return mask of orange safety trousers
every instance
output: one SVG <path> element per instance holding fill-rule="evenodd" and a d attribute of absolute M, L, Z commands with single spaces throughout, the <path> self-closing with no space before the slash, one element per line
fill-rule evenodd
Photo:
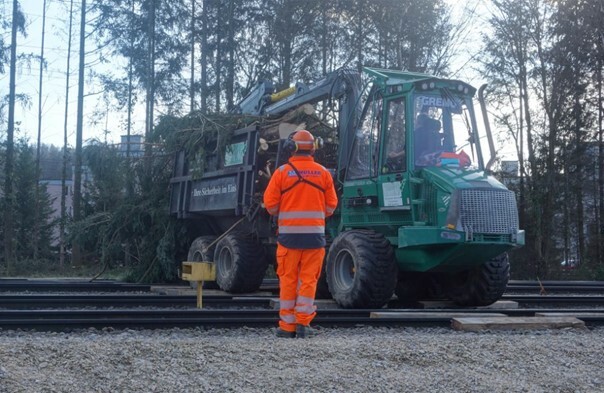
<path fill-rule="evenodd" d="M 305 249 L 291 249 L 278 244 L 276 256 L 277 260 L 277 274 L 279 278 L 280 294 L 279 326 L 283 331 L 293 332 L 296 328 L 296 324 L 309 325 L 316 314 L 316 308 L 314 302 L 317 284 L 320 275 L 325 252 L 325 248 Z"/>

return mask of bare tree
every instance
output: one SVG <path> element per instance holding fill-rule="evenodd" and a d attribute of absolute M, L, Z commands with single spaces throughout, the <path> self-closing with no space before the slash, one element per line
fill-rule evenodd
<path fill-rule="evenodd" d="M 195 110 L 195 51 L 197 35 L 196 34 L 196 0 L 191 0 L 191 8 L 190 37 L 191 41 L 190 58 L 191 58 L 190 63 L 191 72 L 190 81 L 190 110 L 191 112 Z"/>
<path fill-rule="evenodd" d="M 45 43 L 45 37 L 47 1 L 43 0 L 42 32 L 40 55 L 39 80 L 38 103 L 38 127 L 37 138 L 36 161 L 36 171 L 35 169 L 36 176 L 39 176 L 40 170 L 40 153 L 41 145 L 42 123 L 42 108 L 43 86 L 43 74 L 45 59 L 44 55 Z M 39 249 L 38 241 L 40 225 L 39 214 L 40 205 L 39 196 L 39 188 L 37 183 L 35 189 L 34 212 L 34 249 L 33 251 L 34 259 L 37 259 L 38 255 L 38 247 Z"/>
<path fill-rule="evenodd" d="M 66 75 L 65 100 L 64 125 L 63 156 L 62 165 L 61 188 L 61 209 L 59 227 L 60 259 L 60 266 L 64 265 L 66 250 L 66 245 L 65 232 L 67 217 L 66 201 L 67 191 L 66 183 L 67 177 L 68 155 L 68 120 L 69 98 L 70 68 L 72 34 L 73 20 L 73 0 L 71 0 L 70 3 L 69 19 L 68 42 L 67 56 Z"/>
<path fill-rule="evenodd" d="M 83 126 L 84 85 L 85 54 L 86 24 L 86 0 L 81 0 L 80 38 L 79 55 L 78 82 L 77 117 L 74 174 L 73 216 L 74 221 L 78 222 L 82 216 L 81 206 L 82 196 L 82 191 L 81 187 L 82 181 L 82 148 Z M 72 264 L 77 267 L 81 266 L 81 246 L 77 240 L 73 242 L 72 255 Z"/>
<path fill-rule="evenodd" d="M 15 105 L 16 103 L 16 78 L 17 56 L 16 52 L 17 44 L 17 30 L 24 31 L 24 17 L 20 10 L 20 6 L 18 0 L 13 0 L 11 38 L 11 48 L 9 92 L 8 125 L 6 141 L 5 176 L 4 197 L 5 201 L 4 212 L 4 255 L 7 273 L 9 275 L 15 255 L 15 250 L 14 243 L 15 239 L 14 230 L 14 218 L 13 214 L 14 206 L 13 180 L 14 156 Z"/>
<path fill-rule="evenodd" d="M 150 139 L 153 129 L 155 90 L 155 33 L 156 11 L 156 0 L 152 0 L 149 2 L 147 36 L 148 40 L 147 44 L 147 68 L 146 91 L 146 113 L 145 136 L 146 141 Z M 145 156 L 151 156 L 150 144 L 145 144 Z"/>

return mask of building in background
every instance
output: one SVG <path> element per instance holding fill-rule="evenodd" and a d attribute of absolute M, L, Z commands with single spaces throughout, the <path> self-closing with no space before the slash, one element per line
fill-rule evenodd
<path fill-rule="evenodd" d="M 126 156 L 128 152 L 128 145 L 130 148 L 130 157 L 139 157 L 143 156 L 144 152 L 144 140 L 142 135 L 121 135 L 121 141 L 119 145 L 119 150 L 121 155 Z"/>

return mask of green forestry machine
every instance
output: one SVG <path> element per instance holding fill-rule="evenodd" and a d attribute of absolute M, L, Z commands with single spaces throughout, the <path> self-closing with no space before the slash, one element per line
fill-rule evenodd
<path fill-rule="evenodd" d="M 502 296 L 509 278 L 508 250 L 524 244 L 524 231 L 520 230 L 515 195 L 488 173 L 495 155 L 481 92 L 464 82 L 415 73 L 365 67 L 363 73 L 342 69 L 311 85 L 299 84 L 275 94 L 271 82 L 261 82 L 238 105 L 234 112 L 256 116 L 258 121 L 234 131 L 223 148 L 207 149 L 203 175 L 194 177 L 193 160 L 183 151 L 177 154 L 171 186 L 171 214 L 185 221 L 189 231 L 196 237 L 189 248 L 188 261 L 210 261 L 216 263 L 216 282 L 221 289 L 230 292 L 251 292 L 259 288 L 269 264 L 274 263 L 277 225 L 262 206 L 262 194 L 273 171 L 289 159 L 281 145 L 293 130 L 306 129 L 325 140 L 325 147 L 315 153 L 315 159 L 332 172 L 339 198 L 337 212 L 326 221 L 327 253 L 317 292 L 318 298 L 330 296 L 341 306 L 347 308 L 380 308 L 396 294 L 401 302 L 434 298 L 449 299 L 462 306 L 481 306 L 493 303 Z M 486 164 L 482 153 L 473 98 L 479 96 L 491 158 Z"/>

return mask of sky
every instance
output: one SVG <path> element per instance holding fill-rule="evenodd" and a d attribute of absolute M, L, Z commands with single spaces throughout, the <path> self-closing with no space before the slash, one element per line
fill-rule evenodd
<path fill-rule="evenodd" d="M 44 50 L 48 65 L 43 71 L 41 138 L 42 143 L 63 147 L 64 133 L 67 52 L 67 37 L 69 10 L 69 0 L 46 0 L 47 8 Z M 36 58 L 27 66 L 20 67 L 17 73 L 17 93 L 27 93 L 31 100 L 27 107 L 17 106 L 15 116 L 19 128 L 15 137 L 27 137 L 30 143 L 35 144 L 37 140 L 39 123 L 38 118 L 39 105 L 38 100 L 40 65 Z M 88 120 L 96 109 L 103 109 L 97 87 L 86 84 L 85 93 L 89 94 L 84 101 L 84 122 L 83 141 L 95 138 L 112 143 L 119 143 L 121 135 L 127 134 L 124 128 L 125 116 L 112 113 L 93 126 Z M 39 55 L 42 42 L 43 0 L 21 0 L 21 6 L 26 18 L 27 37 L 18 36 L 18 52 L 23 53 L 31 53 Z M 79 11 L 75 9 L 74 13 L 71 63 L 70 68 L 70 87 L 69 92 L 67 136 L 68 145 L 75 146 L 77 98 L 77 77 L 79 38 Z M 470 48 L 462 48 L 460 57 L 455 60 L 451 68 L 455 73 L 454 77 L 465 81 L 477 88 L 484 82 L 473 69 L 472 57 Z M 144 134 L 144 111 L 140 109 L 133 114 L 133 134 Z M 479 30 L 478 26 L 472 26 L 469 44 L 475 48 Z M 0 89 L 8 91 L 8 72 L 0 76 Z M 12 1 L 5 1 L 0 4 L 5 15 L 11 15 Z M 460 7 L 458 2 L 451 0 L 447 1 L 455 7 Z M 75 7 L 79 9 L 80 0 L 75 0 Z M 10 43 L 10 31 L 4 39 Z M 505 156 L 507 149 L 501 146 Z M 478 4 L 484 3 L 478 0 Z"/>
<path fill-rule="evenodd" d="M 68 46 L 69 0 L 46 0 L 47 6 L 44 49 L 44 56 L 48 63 L 43 72 L 43 78 L 41 108 L 42 117 L 41 126 L 41 143 L 63 147 L 64 136 L 66 77 Z M 18 104 L 15 111 L 15 120 L 19 122 L 15 137 L 26 137 L 32 145 L 37 142 L 39 122 L 39 87 L 40 65 L 38 58 L 18 68 L 16 84 L 17 92 L 30 95 L 30 103 L 24 107 Z M 127 133 L 122 128 L 121 118 L 111 114 L 97 124 L 91 125 L 88 120 L 96 109 L 101 109 L 99 87 L 87 84 L 85 88 L 84 111 L 83 141 L 95 138 L 112 143 L 118 143 L 121 135 Z M 17 38 L 18 54 L 30 53 L 39 56 L 42 45 L 43 13 L 44 0 L 21 0 L 21 6 L 26 18 L 27 37 L 19 34 Z M 75 146 L 77 100 L 79 33 L 79 10 L 80 0 L 75 0 L 74 11 L 70 71 L 67 136 L 68 145 Z M 135 114 L 133 134 L 143 133 L 144 114 Z M 8 91 L 9 77 L 8 72 L 0 76 L 0 89 Z M 12 1 L 5 1 L 0 7 L 4 7 L 4 15 L 12 15 Z M 4 39 L 10 43 L 10 31 Z M 93 59 L 87 58 L 87 62 Z"/>

